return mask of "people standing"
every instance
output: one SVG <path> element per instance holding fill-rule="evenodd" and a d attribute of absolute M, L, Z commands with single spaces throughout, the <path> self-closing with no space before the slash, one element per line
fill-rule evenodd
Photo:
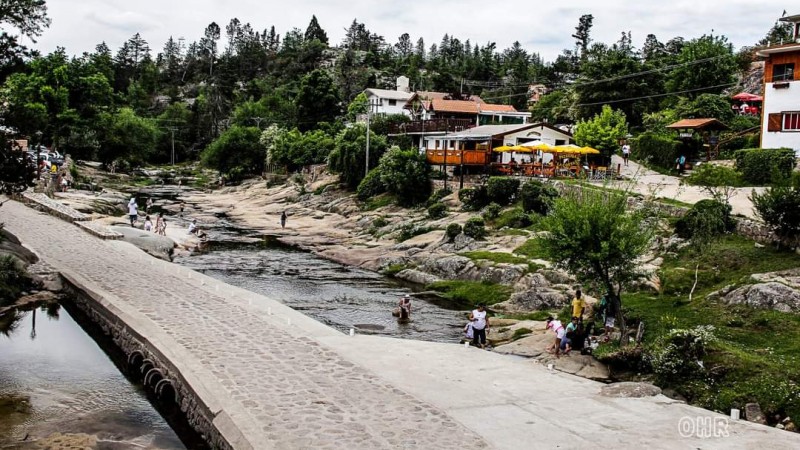
<path fill-rule="evenodd" d="M 166 236 L 166 232 L 167 222 L 166 220 L 163 216 L 163 212 L 160 212 L 158 217 L 158 221 L 160 221 L 160 225 L 157 228 L 157 234 L 164 236 Z"/>
<path fill-rule="evenodd" d="M 676 159 L 676 167 L 678 171 L 679 174 L 683 174 L 685 166 L 686 160 L 685 156 L 682 154 L 677 158 Z"/>
<path fill-rule="evenodd" d="M 566 333 L 562 323 L 558 320 L 551 316 L 547 318 L 546 330 L 548 329 L 552 329 L 556 337 L 550 347 L 546 350 L 551 353 L 555 353 L 556 357 L 559 357 L 560 353 L 561 342 L 564 338 Z"/>
<path fill-rule="evenodd" d="M 610 335 L 614 328 L 617 311 L 617 305 L 612 296 L 613 295 L 607 293 L 601 300 L 601 306 L 603 313 L 605 330 L 604 339 L 607 343 L 610 339 Z"/>
<path fill-rule="evenodd" d="M 486 344 L 486 332 L 489 328 L 489 320 L 483 304 L 479 304 L 475 310 L 474 309 L 470 315 L 470 321 L 472 322 L 473 336 L 473 345 L 478 346 L 481 348 L 485 348 Z"/>
<path fill-rule="evenodd" d="M 281 214 L 280 219 L 280 223 L 282 228 L 285 228 L 287 217 L 286 211 L 283 211 Z"/>
<path fill-rule="evenodd" d="M 146 204 L 146 214 L 150 214 L 149 213 L 150 208 L 153 206 L 153 201 L 151 197 L 147 199 Z"/>
<path fill-rule="evenodd" d="M 129 210 L 129 216 L 131 227 L 134 227 L 138 217 L 138 206 L 137 206 L 135 197 L 132 197 L 129 202 L 128 206 Z"/>
<path fill-rule="evenodd" d="M 622 155 L 625 167 L 626 166 L 628 166 L 628 162 L 630 154 L 630 147 L 628 143 L 626 142 L 622 147 Z"/>
<path fill-rule="evenodd" d="M 149 231 L 148 232 L 152 230 L 152 223 L 149 215 L 147 215 L 144 222 L 144 227 L 145 231 Z"/>
<path fill-rule="evenodd" d="M 577 288 L 575 292 L 575 296 L 572 302 L 572 317 L 578 317 L 582 322 L 584 311 L 585 311 L 586 303 L 582 296 L 581 288 Z"/>
<path fill-rule="evenodd" d="M 180 218 L 184 218 L 183 217 L 184 212 L 185 204 L 182 200 L 180 203 Z"/>

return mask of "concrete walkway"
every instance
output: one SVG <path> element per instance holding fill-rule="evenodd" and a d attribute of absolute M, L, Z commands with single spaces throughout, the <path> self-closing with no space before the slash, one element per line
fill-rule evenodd
<path fill-rule="evenodd" d="M 800 449 L 800 435 L 740 421 L 731 423 L 715 437 L 702 438 L 705 428 L 680 435 L 679 424 L 696 423 L 697 417 L 725 418 L 708 411 L 683 405 L 662 396 L 641 399 L 613 398 L 599 395 L 602 384 L 560 373 L 552 373 L 531 361 L 449 344 L 412 341 L 372 336 L 346 336 L 268 298 L 224 284 L 171 263 L 153 259 L 126 242 L 100 240 L 67 223 L 9 201 L 0 210 L 0 221 L 48 263 L 82 286 L 102 294 L 105 301 L 124 312 L 128 325 L 149 338 L 193 383 L 198 394 L 217 407 L 244 436 L 236 448 L 270 449 L 325 448 L 371 449 L 574 448 L 727 448 Z"/>
<path fill-rule="evenodd" d="M 626 166 L 622 165 L 623 159 L 615 154 L 612 158 L 612 167 L 616 168 L 621 164 L 621 174 L 630 180 L 634 180 L 632 191 L 644 195 L 654 195 L 680 201 L 686 203 L 693 204 L 701 200 L 712 198 L 711 195 L 698 186 L 681 185 L 681 177 L 663 175 L 658 173 L 632 161 Z M 753 191 L 762 192 L 766 188 L 760 187 L 754 188 L 736 188 L 730 202 L 733 213 L 755 219 L 752 202 L 749 197 Z M 630 182 L 624 181 L 613 183 L 614 187 L 623 189 L 629 186 Z"/>

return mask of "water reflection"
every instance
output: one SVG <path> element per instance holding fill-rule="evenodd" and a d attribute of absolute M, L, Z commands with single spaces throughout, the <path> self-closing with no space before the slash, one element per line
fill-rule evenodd
<path fill-rule="evenodd" d="M 0 319 L 0 330 L 4 335 L 0 340 L 0 448 L 13 445 L 17 448 L 62 448 L 68 443 L 76 448 L 94 448 L 100 442 L 107 448 L 186 449 L 176 434 L 148 401 L 144 392 L 129 382 L 89 335 L 75 321 L 68 311 L 61 309 L 57 303 L 37 309 L 16 312 Z M 60 440 L 62 447 L 53 444 L 54 440 Z"/>

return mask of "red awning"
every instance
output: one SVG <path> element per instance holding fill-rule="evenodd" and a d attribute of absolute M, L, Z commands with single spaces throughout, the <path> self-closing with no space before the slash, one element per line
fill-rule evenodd
<path fill-rule="evenodd" d="M 751 102 L 759 102 L 763 101 L 763 97 L 758 95 L 743 92 L 733 96 L 732 99 L 740 101 Z"/>

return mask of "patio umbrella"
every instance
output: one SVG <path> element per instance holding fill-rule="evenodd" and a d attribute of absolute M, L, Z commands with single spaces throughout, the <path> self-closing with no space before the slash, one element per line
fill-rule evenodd
<path fill-rule="evenodd" d="M 498 152 L 508 152 L 515 151 L 514 148 L 515 147 L 504 145 L 502 146 L 500 146 L 493 149 L 493 151 Z"/>
<path fill-rule="evenodd" d="M 588 147 L 582 147 L 580 150 L 581 154 L 598 154 L 602 153 L 598 150 L 587 146 Z"/>
<path fill-rule="evenodd" d="M 531 142 L 525 143 L 519 145 L 526 148 L 534 150 L 544 151 L 546 152 L 551 151 L 556 148 L 551 145 L 544 142 L 538 141 Z"/>
<path fill-rule="evenodd" d="M 536 150 L 531 147 L 527 147 L 523 145 L 518 145 L 511 147 L 511 151 L 521 153 L 532 153 L 536 151 Z"/>
<path fill-rule="evenodd" d="M 759 102 L 763 101 L 763 97 L 753 94 L 743 92 L 733 96 L 732 99 L 739 101 L 750 102 Z"/>

